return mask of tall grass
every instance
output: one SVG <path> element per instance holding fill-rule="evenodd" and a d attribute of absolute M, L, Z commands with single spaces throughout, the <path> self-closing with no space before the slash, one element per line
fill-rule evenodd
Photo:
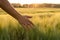
<path fill-rule="evenodd" d="M 60 40 L 60 18 L 59 20 L 60 16 L 59 17 L 60 14 L 56 14 L 51 16 L 47 15 L 33 16 L 30 20 L 35 24 L 35 28 L 28 31 L 24 30 L 22 26 L 19 24 L 17 20 L 7 14 L 5 15 L 0 15 L 0 40 Z M 21 8 L 21 10 L 22 10 L 22 9 Z"/>
<path fill-rule="evenodd" d="M 0 15 L 0 40 L 60 40 L 60 36 L 59 35 L 60 35 L 60 21 L 57 21 L 60 20 L 60 19 L 56 19 L 54 16 L 53 18 L 47 19 L 45 17 L 42 19 L 40 17 L 35 17 L 35 20 L 34 17 L 31 20 L 34 20 L 33 22 L 36 21 L 36 24 L 35 24 L 36 26 L 35 29 L 29 30 L 29 31 L 27 31 L 22 28 L 22 26 L 18 23 L 18 21 L 14 19 L 14 18 L 8 15 Z M 38 21 L 36 21 L 37 19 L 40 20 L 41 19 L 41 21 L 38 22 Z M 48 20 L 48 21 L 47 21 Z M 42 21 L 42 22 L 41 22 Z"/>

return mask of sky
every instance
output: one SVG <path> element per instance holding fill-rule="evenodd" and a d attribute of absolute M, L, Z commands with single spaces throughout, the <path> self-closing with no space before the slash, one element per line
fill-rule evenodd
<path fill-rule="evenodd" d="M 60 4 L 60 0 L 7 0 L 11 3 L 15 3 L 26 4 L 39 3 L 37 4 L 41 3 L 39 4 L 45 3 L 49 3 L 56 4 Z"/>

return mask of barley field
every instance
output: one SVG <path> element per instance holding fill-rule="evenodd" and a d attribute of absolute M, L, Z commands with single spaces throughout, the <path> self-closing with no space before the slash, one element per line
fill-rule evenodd
<path fill-rule="evenodd" d="M 18 21 L 11 16 L 1 9 L 0 10 L 0 40 L 60 40 L 60 8 L 15 8 L 21 15 L 26 16 L 27 15 L 33 17 L 28 19 L 33 22 L 35 26 L 35 29 L 30 30 L 28 31 L 24 30 L 22 26 L 20 25 Z"/>

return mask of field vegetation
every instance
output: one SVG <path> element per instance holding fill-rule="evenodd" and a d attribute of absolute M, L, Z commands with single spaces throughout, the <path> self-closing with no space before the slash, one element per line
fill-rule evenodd
<path fill-rule="evenodd" d="M 35 27 L 36 28 L 28 31 L 24 30 L 22 26 L 20 25 L 18 21 L 8 14 L 1 9 L 0 10 L 0 40 L 60 40 L 60 8 L 15 8 L 20 14 L 24 16 L 29 15 L 27 16 L 31 16 L 33 17 L 28 20 L 30 20 L 34 23 Z"/>

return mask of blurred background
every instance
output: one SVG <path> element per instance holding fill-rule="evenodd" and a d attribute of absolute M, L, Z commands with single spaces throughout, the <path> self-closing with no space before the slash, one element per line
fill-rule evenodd
<path fill-rule="evenodd" d="M 59 8 L 60 6 L 60 0 L 7 0 L 15 7 L 16 6 L 28 8 L 39 8 L 44 7 L 55 8 Z"/>
<path fill-rule="evenodd" d="M 16 10 L 17 11 L 22 15 L 25 16 L 29 16 L 32 18 L 27 18 L 32 22 L 33 22 L 35 29 L 34 29 L 28 30 L 30 31 L 24 30 L 24 29 L 21 25 L 20 23 L 19 25 L 19 22 L 7 13 L 3 10 L 0 8 L 0 40 L 60 40 L 60 0 L 8 0 L 11 4 Z"/>

